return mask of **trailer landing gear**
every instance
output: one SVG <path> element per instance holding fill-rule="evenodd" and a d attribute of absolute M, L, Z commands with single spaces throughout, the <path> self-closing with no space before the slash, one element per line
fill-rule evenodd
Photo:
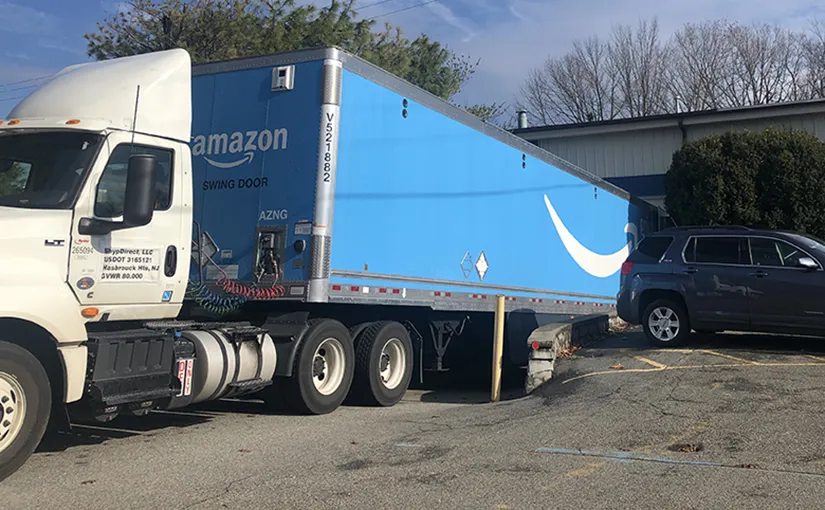
<path fill-rule="evenodd" d="M 443 358 L 453 338 L 462 334 L 466 325 L 470 320 L 468 316 L 461 320 L 454 319 L 452 320 L 435 320 L 431 321 L 430 326 L 436 358 L 434 367 L 426 368 L 425 371 L 436 372 L 445 372 L 450 370 L 443 367 Z"/>

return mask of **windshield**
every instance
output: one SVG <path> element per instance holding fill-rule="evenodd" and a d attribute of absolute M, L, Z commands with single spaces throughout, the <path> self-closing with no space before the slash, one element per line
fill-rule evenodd
<path fill-rule="evenodd" d="M 71 208 L 85 175 L 95 156 L 102 139 L 100 134 L 64 131 L 60 132 L 16 133 L 0 136 L 0 206 L 27 208 L 65 209 Z"/>

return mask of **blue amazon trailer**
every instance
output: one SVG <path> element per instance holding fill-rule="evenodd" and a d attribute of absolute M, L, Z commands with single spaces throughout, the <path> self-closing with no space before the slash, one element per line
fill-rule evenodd
<path fill-rule="evenodd" d="M 0 396 L 5 403 L 0 438 L 0 481 L 21 466 L 39 443 L 50 421 L 65 431 L 74 419 L 108 422 L 123 413 L 136 416 L 221 399 L 257 395 L 267 406 L 311 414 L 328 414 L 344 402 L 390 406 L 400 401 L 415 376 L 450 370 L 474 377 L 480 360 L 489 372 L 497 295 L 506 297 L 506 367 L 536 366 L 542 360 L 528 349 L 527 339 L 539 326 L 575 315 L 604 313 L 614 306 L 623 261 L 642 236 L 658 224 L 658 210 L 606 182 L 343 51 L 330 48 L 192 66 L 188 52 L 178 49 L 69 66 L 23 99 L 0 125 L 0 174 L 7 173 L 0 214 L 16 247 L 5 267 L 37 267 L 37 281 L 6 272 L 7 297 L 0 305 Z"/>
<path fill-rule="evenodd" d="M 192 317 L 205 310 L 230 316 L 259 317 L 274 337 L 295 337 L 294 327 L 323 319 L 337 320 L 349 329 L 356 354 L 372 367 L 416 359 L 419 378 L 427 370 L 442 371 L 489 352 L 496 293 L 507 295 L 509 362 L 523 366 L 528 361 L 526 338 L 535 327 L 571 314 L 603 313 L 614 307 L 621 265 L 640 238 L 658 224 L 657 209 L 605 181 L 350 54 L 335 48 L 303 51 L 194 66 L 192 157 L 193 161 L 195 238 Z M 288 341 L 279 342 L 277 376 L 292 377 L 299 351 Z M 391 335 L 406 336 L 395 357 L 372 345 L 387 342 Z M 354 386 L 375 388 L 376 382 L 356 369 Z M 376 396 L 383 403 L 398 401 L 398 391 Z"/>

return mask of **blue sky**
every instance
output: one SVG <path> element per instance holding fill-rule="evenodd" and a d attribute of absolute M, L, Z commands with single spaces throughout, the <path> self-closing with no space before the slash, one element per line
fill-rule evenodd
<path fill-rule="evenodd" d="M 725 18 L 745 23 L 760 22 L 777 22 L 789 28 L 806 29 L 808 19 L 815 16 L 825 19 L 825 2 L 818 0 L 590 0 L 441 0 L 424 5 L 422 0 L 389 0 L 383 4 L 363 9 L 360 14 L 399 25 L 410 39 L 423 32 L 449 46 L 452 50 L 481 60 L 478 72 L 457 100 L 461 103 L 492 102 L 512 102 L 526 73 L 543 62 L 547 56 L 563 54 L 568 51 L 573 40 L 591 35 L 608 35 L 613 24 L 635 24 L 640 18 L 649 19 L 657 15 L 664 37 L 668 36 L 686 21 Z M 3 43 L 0 47 L 0 118 L 4 117 L 19 98 L 32 90 L 39 78 L 50 75 L 67 65 L 87 60 L 84 33 L 95 30 L 95 24 L 117 10 L 118 2 L 107 0 L 0 0 L 0 33 Z M 393 11 L 417 5 L 403 12 L 382 16 Z M 377 0 L 359 0 L 362 5 L 372 4 Z M 316 0 L 316 4 L 326 4 L 326 0 Z"/>

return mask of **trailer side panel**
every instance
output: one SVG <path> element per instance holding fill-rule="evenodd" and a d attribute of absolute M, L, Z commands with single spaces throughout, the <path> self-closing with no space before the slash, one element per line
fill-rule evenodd
<path fill-rule="evenodd" d="M 331 263 L 333 271 L 355 271 L 496 285 L 550 289 L 555 291 L 615 296 L 621 264 L 645 227 L 640 216 L 649 213 L 630 201 L 454 119 L 419 102 L 414 95 L 403 96 L 346 68 L 344 74 L 336 192 L 335 228 Z M 357 280 L 338 278 L 339 283 Z"/>

